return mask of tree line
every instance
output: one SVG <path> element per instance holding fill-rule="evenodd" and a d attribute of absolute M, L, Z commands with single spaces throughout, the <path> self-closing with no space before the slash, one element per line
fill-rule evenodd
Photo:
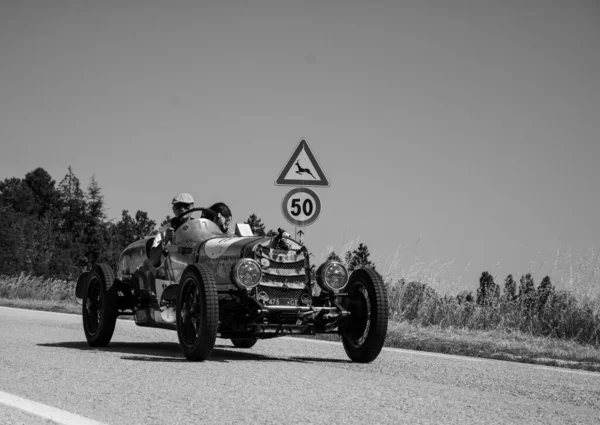
<path fill-rule="evenodd" d="M 80 272 L 95 263 L 106 262 L 115 270 L 120 253 L 126 246 L 137 240 L 155 233 L 157 226 L 145 211 L 137 210 L 134 215 L 123 209 L 119 221 L 107 219 L 103 193 L 94 175 L 84 189 L 71 166 L 60 182 L 56 182 L 44 168 L 38 167 L 21 178 L 11 177 L 0 182 L 0 275 L 13 275 L 22 273 L 68 280 L 75 280 Z M 365 266 L 376 267 L 370 260 L 367 246 L 361 243 L 355 251 L 346 253 L 344 260 L 351 270 Z M 278 233 L 272 229 L 266 231 L 264 222 L 255 214 L 251 214 L 246 221 L 256 235 L 272 236 Z M 327 258 L 341 260 L 333 251 Z M 168 216 L 160 225 L 168 223 Z"/>
<path fill-rule="evenodd" d="M 143 211 L 139 210 L 132 216 L 128 210 L 123 210 L 119 221 L 107 220 L 102 190 L 93 175 L 85 191 L 71 166 L 61 181 L 57 184 L 46 170 L 39 167 L 20 178 L 8 178 L 0 183 L 0 274 L 11 275 L 22 273 L 65 279 L 75 279 L 82 270 L 97 262 L 106 262 L 115 267 L 122 249 L 135 240 L 155 231 L 156 223 Z"/>

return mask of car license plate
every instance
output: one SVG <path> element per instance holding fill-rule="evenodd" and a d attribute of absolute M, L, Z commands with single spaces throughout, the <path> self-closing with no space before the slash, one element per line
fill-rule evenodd
<path fill-rule="evenodd" d="M 294 299 L 278 298 L 270 298 L 267 302 L 268 305 L 272 305 L 291 306 L 297 306 L 298 304 L 298 300 Z"/>

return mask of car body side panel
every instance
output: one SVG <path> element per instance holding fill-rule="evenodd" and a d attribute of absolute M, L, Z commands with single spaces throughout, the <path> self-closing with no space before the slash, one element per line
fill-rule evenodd
<path fill-rule="evenodd" d="M 119 259 L 117 267 L 117 279 L 122 279 L 126 277 L 130 277 L 144 262 L 147 258 L 146 246 L 152 238 L 145 238 L 131 244 L 124 249 Z"/>

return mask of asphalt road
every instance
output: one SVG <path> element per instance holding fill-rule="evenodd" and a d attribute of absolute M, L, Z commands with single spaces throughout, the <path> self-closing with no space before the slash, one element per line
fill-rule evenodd
<path fill-rule="evenodd" d="M 187 362 L 182 355 L 174 331 L 138 327 L 131 321 L 119 320 L 112 342 L 106 349 L 92 349 L 85 341 L 80 316 L 0 307 L 0 424 L 82 423 L 85 419 L 91 424 L 179 424 L 226 423 L 429 424 L 514 423 L 573 424 L 600 423 L 600 373 L 584 372 L 500 361 L 387 349 L 371 364 L 354 364 L 348 360 L 341 344 L 290 338 L 260 341 L 251 349 L 236 349 L 226 340 L 219 339 L 210 360 L 200 363 Z"/>

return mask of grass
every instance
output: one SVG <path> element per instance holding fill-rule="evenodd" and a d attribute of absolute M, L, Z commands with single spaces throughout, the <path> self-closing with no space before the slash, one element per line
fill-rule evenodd
<path fill-rule="evenodd" d="M 453 311 L 449 308 L 465 308 L 458 304 L 446 304 L 447 310 L 437 307 L 433 308 L 435 297 L 420 301 L 417 309 L 411 304 L 402 305 L 405 296 L 398 287 L 392 287 L 389 295 L 392 317 L 389 323 L 385 346 L 391 347 L 458 355 L 513 361 L 594 371 L 600 371 L 600 348 L 597 344 L 581 343 L 572 338 L 568 339 L 537 335 L 519 328 L 506 326 L 506 321 L 499 320 L 496 326 L 481 326 L 481 319 L 489 316 L 482 313 L 471 313 L 469 322 L 464 320 L 464 313 Z M 75 282 L 67 282 L 51 279 L 36 278 L 22 274 L 14 277 L 0 277 L 0 305 L 5 306 L 77 314 L 81 314 L 81 307 L 74 299 Z M 319 337 L 332 340 L 339 340 L 338 336 L 326 335 Z M 406 311 L 416 315 L 410 320 L 406 320 Z M 460 324 L 454 325 L 452 317 L 461 318 Z M 439 319 L 437 323 L 431 320 L 437 310 Z M 478 306 L 467 307 L 472 312 L 477 312 Z"/>

